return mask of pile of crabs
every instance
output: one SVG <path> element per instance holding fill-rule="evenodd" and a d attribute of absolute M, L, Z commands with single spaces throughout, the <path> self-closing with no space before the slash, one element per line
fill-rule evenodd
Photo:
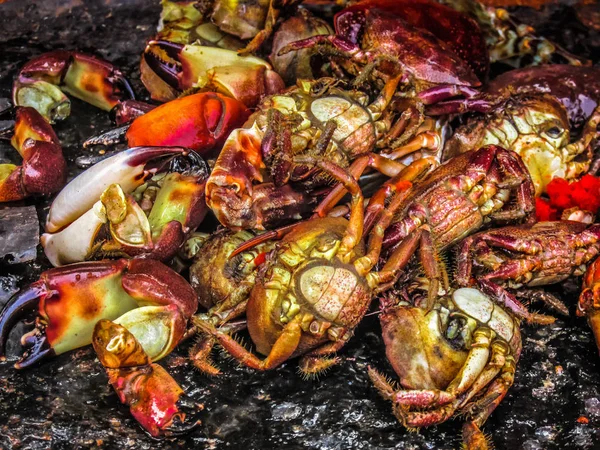
<path fill-rule="evenodd" d="M 303 374 L 313 376 L 335 365 L 369 307 L 378 310 L 387 357 L 400 382 L 393 384 L 374 367 L 367 369 L 374 386 L 391 404 L 399 423 L 410 429 L 438 424 L 459 415 L 464 419 L 463 441 L 467 449 L 489 448 L 481 427 L 512 386 L 521 349 L 520 326 L 552 324 L 555 314 L 568 314 L 570 307 L 542 287 L 585 275 L 576 314 L 585 316 L 600 344 L 600 225 L 595 223 L 600 185 L 596 178 L 600 91 L 600 71 L 510 18 L 507 12 L 467 0 L 368 0 L 338 3 L 334 18 L 327 2 L 288 0 L 251 2 L 163 0 L 158 34 L 149 39 L 140 62 L 141 79 L 155 103 L 137 102 L 128 81 L 112 63 L 75 51 L 53 51 L 29 61 L 20 71 L 13 85 L 14 122 L 4 131 L 23 158 L 22 166 L 0 164 L 0 202 L 12 202 L 32 196 L 53 196 L 40 245 L 54 267 L 10 299 L 0 314 L 0 355 L 15 324 L 33 312 L 36 326 L 21 338 L 26 349 L 16 368 L 28 368 L 43 359 L 92 344 L 113 388 L 141 425 L 155 438 L 185 432 L 198 425 L 201 409 L 157 361 L 192 336 L 190 363 L 210 376 L 222 373 L 209 356 L 217 344 L 244 366 L 268 371 L 295 357 Z M 68 94 L 114 114 L 117 127 L 83 143 L 91 147 L 126 143 L 128 149 L 102 159 L 67 184 L 67 166 L 51 123 L 69 118 Z M 196 232 L 209 212 L 221 223 L 212 234 Z M 490 65 L 501 62 L 517 67 L 490 80 Z M 531 312 L 529 302 L 543 301 L 550 314 Z M 236 338 L 238 331 L 250 335 L 252 351 Z"/>

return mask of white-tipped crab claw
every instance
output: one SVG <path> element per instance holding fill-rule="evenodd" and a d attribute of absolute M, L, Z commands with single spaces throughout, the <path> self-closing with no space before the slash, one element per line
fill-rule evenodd
<path fill-rule="evenodd" d="M 89 211 L 100 198 L 102 192 L 112 184 L 119 184 L 125 193 L 130 193 L 158 171 L 159 165 L 154 164 L 150 167 L 150 162 L 164 161 L 164 158 L 179 155 L 185 155 L 190 151 L 181 147 L 135 147 L 127 150 L 104 160 L 82 173 L 70 182 L 57 196 L 51 206 L 46 224 L 46 232 L 55 233 L 75 221 Z"/>
<path fill-rule="evenodd" d="M 45 253 L 53 267 L 58 267 L 72 263 L 84 261 L 87 255 L 91 253 L 95 238 L 101 228 L 107 221 L 105 209 L 101 201 L 98 201 L 86 212 L 66 228 L 56 233 L 44 233 L 41 238 L 41 243 Z"/>

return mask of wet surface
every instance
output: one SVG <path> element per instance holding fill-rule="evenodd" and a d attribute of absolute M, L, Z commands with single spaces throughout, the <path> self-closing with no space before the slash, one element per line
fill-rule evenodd
<path fill-rule="evenodd" d="M 370 316 L 362 323 L 350 344 L 342 351 L 343 363 L 317 380 L 304 380 L 297 372 L 294 360 L 265 375 L 244 369 L 217 354 L 215 359 L 226 374 L 219 378 L 208 378 L 195 371 L 184 359 L 190 343 L 183 343 L 177 351 L 162 361 L 192 398 L 206 405 L 203 425 L 191 434 L 161 444 L 161 448 L 302 448 L 343 449 L 354 448 L 451 449 L 460 447 L 460 421 L 409 434 L 395 420 L 389 404 L 381 400 L 366 376 L 367 363 L 392 374 L 385 359 L 376 316 Z M 485 426 L 498 449 L 600 449 L 600 359 L 585 321 L 571 317 L 547 328 L 524 327 L 524 349 L 513 388 Z M 15 357 L 0 365 L 0 448 L 54 449 L 87 448 L 155 449 L 159 444 L 147 436 L 130 416 L 128 408 L 120 404 L 90 347 L 64 355 L 31 370 L 16 372 L 12 367 Z M 60 48 L 88 50 L 109 59 L 122 68 L 134 84 L 137 93 L 143 93 L 136 70 L 145 39 L 153 32 L 160 9 L 152 2 L 86 2 L 86 6 L 60 7 L 56 18 L 55 5 L 65 5 L 57 0 L 42 2 L 9 2 L 0 6 L 0 98 L 9 96 L 12 79 L 21 65 L 30 58 L 45 51 Z M 111 126 L 107 114 L 74 100 L 72 116 L 56 127 L 74 175 L 74 158 L 94 153 L 79 146 L 88 137 Z M 598 39 L 577 24 L 561 29 L 543 24 L 553 21 L 575 14 L 555 9 L 534 18 L 570 49 L 589 54 Z M 0 303 L 4 303 L 15 290 L 36 278 L 48 264 L 41 256 L 34 265 L 0 266 Z M 9 354 L 16 356 L 23 327 L 17 327 L 9 344 Z M 564 300 L 574 306 L 577 290 L 565 289 Z M 44 219 L 48 205 L 42 202 L 22 202 L 37 205 L 40 218 Z M 0 156 L 7 150 L 0 142 Z"/>

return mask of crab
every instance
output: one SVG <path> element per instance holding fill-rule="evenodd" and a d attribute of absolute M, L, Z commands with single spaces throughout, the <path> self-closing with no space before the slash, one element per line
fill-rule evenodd
<path fill-rule="evenodd" d="M 121 72 L 109 62 L 88 54 L 74 51 L 59 50 L 42 54 L 26 63 L 18 74 L 13 86 L 13 102 L 15 106 L 29 106 L 34 108 L 47 120 L 51 123 L 65 119 L 70 113 L 70 101 L 63 92 L 68 93 L 101 109 L 109 111 L 122 101 L 134 97 L 133 91 L 127 80 Z"/>
<path fill-rule="evenodd" d="M 256 281 L 259 266 L 264 263 L 267 255 L 275 246 L 275 241 L 266 241 L 253 248 L 231 257 L 232 253 L 245 242 L 254 238 L 255 234 L 249 231 L 232 232 L 226 229 L 222 229 L 208 236 L 202 234 L 194 236 L 185 244 L 195 261 L 190 268 L 190 281 L 198 296 L 199 302 L 207 312 L 196 314 L 197 319 L 209 322 L 224 331 L 227 327 L 231 333 L 242 328 L 237 324 L 230 325 L 232 320 L 245 315 L 249 295 Z M 215 340 L 205 335 L 200 337 L 190 351 L 190 358 L 195 367 L 208 375 L 219 375 L 222 371 L 212 363 L 210 356 Z"/>
<path fill-rule="evenodd" d="M 395 155 L 380 155 L 372 152 L 379 146 L 385 146 L 392 137 L 390 128 L 394 113 L 388 106 L 399 78 L 390 80 L 376 99 L 368 105 L 368 97 L 363 91 L 338 89 L 336 81 L 329 77 L 313 81 L 300 80 L 297 86 L 283 94 L 267 97 L 257 112 L 251 116 L 244 128 L 235 130 L 227 140 L 217 160 L 207 183 L 207 203 L 222 224 L 231 229 L 266 229 L 309 212 L 315 205 L 314 190 L 330 183 L 330 177 L 313 167 L 308 167 L 292 160 L 297 156 L 304 154 L 326 159 L 345 168 L 350 165 L 353 176 L 358 177 L 368 165 L 389 176 L 398 173 L 415 159 L 428 157 L 435 158 L 442 146 L 440 135 L 431 135 L 430 153 L 424 151 L 416 155 L 418 148 L 397 148 Z"/>
<path fill-rule="evenodd" d="M 394 415 L 408 430 L 438 424 L 460 414 L 467 420 L 463 428 L 463 444 L 465 449 L 480 450 L 492 448 L 480 428 L 506 395 L 514 380 L 516 366 L 522 347 L 519 320 L 480 291 L 470 288 L 460 288 L 439 298 L 429 310 L 419 303 L 418 295 L 425 298 L 430 287 L 426 279 L 414 282 L 407 301 L 399 300 L 390 294 L 382 300 L 380 317 L 387 358 L 399 378 L 401 388 L 397 387 L 372 367 L 367 368 L 370 378 L 383 398 L 392 402 Z M 418 283 L 419 293 L 413 286 Z"/>
<path fill-rule="evenodd" d="M 367 83 L 378 85 L 392 77 L 402 75 L 402 82 L 396 96 L 397 108 L 403 110 L 403 120 L 394 129 L 395 135 L 399 137 L 395 144 L 420 145 L 427 148 L 426 136 L 435 130 L 421 128 L 425 120 L 424 107 L 457 96 L 471 97 L 477 93 L 481 83 L 471 66 L 476 67 L 479 72 L 487 72 L 487 52 L 483 38 L 478 31 L 477 24 L 464 15 L 430 0 L 409 1 L 379 0 L 367 0 L 346 8 L 334 17 L 336 35 L 319 35 L 291 43 L 280 50 L 279 54 L 301 49 L 314 48 L 321 54 L 329 55 L 334 66 L 340 67 L 352 77 L 357 85 Z"/>
<path fill-rule="evenodd" d="M 129 147 L 153 146 L 157 147 L 170 146 L 184 147 L 192 150 L 203 157 L 214 157 L 219 151 L 231 131 L 243 125 L 251 112 L 238 100 L 214 92 L 204 92 L 185 96 L 168 102 L 156 107 L 140 102 L 124 101 L 116 109 L 116 122 L 120 127 L 90 138 L 84 142 L 83 147 L 98 145 L 108 146 L 119 143 L 124 139 Z"/>
<path fill-rule="evenodd" d="M 189 318 L 196 312 L 198 302 L 194 291 L 184 278 L 160 262 L 151 259 L 86 262 L 48 270 L 40 275 L 40 279 L 13 296 L 0 313 L 0 358 L 5 359 L 5 347 L 8 336 L 15 323 L 31 311 L 37 311 L 34 329 L 22 336 L 21 341 L 27 348 L 23 356 L 14 366 L 18 369 L 27 368 L 43 360 L 93 343 L 102 364 L 106 367 L 110 380 L 122 401 L 129 404 L 134 416 L 146 430 L 154 436 L 167 435 L 177 432 L 187 409 L 190 414 L 197 409 L 183 403 L 182 390 L 163 368 L 150 362 L 159 360 L 171 352 L 185 335 Z"/>
<path fill-rule="evenodd" d="M 380 286 L 395 280 L 399 273 L 394 264 L 387 264 L 378 272 L 372 271 L 378 261 L 383 233 L 391 218 L 385 215 L 378 220 L 370 236 L 366 252 L 362 242 L 364 209 L 362 193 L 355 179 L 348 173 L 330 161 L 303 157 L 303 162 L 315 164 L 343 184 L 352 195 L 349 220 L 339 217 L 317 217 L 286 228 L 285 232 L 267 232 L 246 243 L 234 252 L 234 256 L 276 236 L 283 236 L 262 266 L 258 277 L 250 294 L 246 308 L 247 328 L 257 351 L 267 357 L 261 359 L 236 341 L 230 334 L 215 327 L 210 321 L 194 319 L 194 325 L 202 332 L 215 339 L 226 351 L 243 364 L 256 370 L 271 370 L 291 358 L 301 356 L 300 369 L 306 376 L 318 373 L 336 364 L 340 360 L 332 355 L 349 340 L 353 330 L 363 317 L 374 294 Z M 395 186 L 399 198 L 409 190 L 412 182 L 398 179 Z"/>
<path fill-rule="evenodd" d="M 419 258 L 427 277 L 431 280 L 432 286 L 429 292 L 429 308 L 433 305 L 440 286 L 449 290 L 448 275 L 439 253 L 491 223 L 535 221 L 533 187 L 531 179 L 519 156 L 515 153 L 497 146 L 487 146 L 477 150 L 468 152 L 451 159 L 436 169 L 414 187 L 402 202 L 396 202 L 393 190 L 385 195 L 378 194 L 374 197 L 392 197 L 388 207 L 367 218 L 367 223 L 371 223 L 380 214 L 393 215 L 393 222 L 386 230 L 383 245 L 385 250 L 384 255 L 389 264 L 394 258 L 399 258 L 398 264 L 400 268 L 406 267 L 419 247 Z M 522 312 L 520 316 L 529 320 L 545 323 L 554 319 L 549 317 Z"/>
<path fill-rule="evenodd" d="M 190 233 L 201 223 L 206 213 L 204 190 L 208 169 L 205 162 L 185 149 L 176 147 L 136 147 L 107 158 L 79 175 L 60 192 L 51 205 L 46 225 L 46 232 L 40 239 L 46 255 L 53 265 L 59 266 L 98 257 L 143 255 L 165 261 L 171 259 Z M 167 174 L 160 172 L 170 158 L 171 164 Z"/>
<path fill-rule="evenodd" d="M 485 143 L 500 143 L 518 152 L 524 159 L 532 175 L 538 195 L 543 193 L 548 183 L 554 178 L 574 179 L 586 173 L 591 166 L 598 140 L 597 128 L 600 121 L 600 86 L 597 81 L 598 70 L 594 68 L 565 65 L 547 65 L 514 70 L 504 73 L 491 82 L 484 92 L 469 99 L 445 101 L 428 108 L 427 113 L 433 116 L 471 112 L 484 113 L 469 119 L 466 124 L 457 130 L 455 137 L 448 142 L 447 156 L 451 156 L 461 151 L 466 151 Z M 580 136 L 575 140 L 571 139 L 572 134 Z"/>
<path fill-rule="evenodd" d="M 588 172 L 593 158 L 593 147 L 597 136 L 596 128 L 600 121 L 600 111 L 591 117 L 582 135 L 576 140 L 572 140 L 570 126 L 566 110 L 556 98 L 548 94 L 537 95 L 521 94 L 513 97 L 494 108 L 492 112 L 470 118 L 463 126 L 459 127 L 448 141 L 445 150 L 445 158 L 486 145 L 493 144 L 509 148 L 520 155 L 532 178 L 537 196 L 546 192 L 546 187 L 555 178 L 574 180 Z"/>
<path fill-rule="evenodd" d="M 17 107 L 12 139 L 11 144 L 19 153 L 23 159 L 22 166 L 11 164 L 0 164 L 0 203 L 21 200 L 30 196 L 39 195 L 50 195 L 60 190 L 66 182 L 67 174 L 67 168 L 60 143 L 50 124 L 32 107 Z"/>
<path fill-rule="evenodd" d="M 560 313 L 568 315 L 568 309 L 559 299 L 547 292 L 528 289 L 562 282 L 570 277 L 584 275 L 586 268 L 600 252 L 600 225 L 573 221 L 552 221 L 518 226 L 504 227 L 481 232 L 469 237 L 462 242 L 457 254 L 457 283 L 462 286 L 476 285 L 484 292 L 501 303 L 515 315 L 522 316 L 526 309 L 510 290 L 519 289 L 519 295 L 543 301 Z"/>

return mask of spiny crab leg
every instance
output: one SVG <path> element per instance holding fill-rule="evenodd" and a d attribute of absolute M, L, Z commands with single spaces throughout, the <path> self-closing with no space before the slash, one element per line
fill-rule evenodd
<path fill-rule="evenodd" d="M 158 166 L 151 166 L 150 162 L 178 155 L 186 155 L 189 150 L 179 147 L 138 147 L 124 151 L 102 161 L 88 169 L 73 180 L 58 194 L 50 208 L 46 225 L 46 231 L 52 233 L 61 229 L 75 220 L 93 207 L 104 190 L 112 184 L 119 184 L 124 191 L 129 193 L 158 171 Z"/>
<path fill-rule="evenodd" d="M 188 318 L 197 310 L 197 297 L 190 285 L 178 274 L 158 261 L 147 259 L 122 260 L 87 262 L 49 270 L 41 274 L 40 279 L 11 298 L 0 314 L 0 357 L 4 358 L 6 341 L 13 326 L 26 313 L 37 308 L 36 328 L 22 336 L 21 343 L 29 347 L 20 361 L 14 365 L 17 369 L 27 367 L 46 357 L 63 353 L 90 344 L 94 327 L 99 319 L 116 320 L 134 333 L 147 353 L 155 360 L 163 357 L 175 347 L 186 331 Z"/>

